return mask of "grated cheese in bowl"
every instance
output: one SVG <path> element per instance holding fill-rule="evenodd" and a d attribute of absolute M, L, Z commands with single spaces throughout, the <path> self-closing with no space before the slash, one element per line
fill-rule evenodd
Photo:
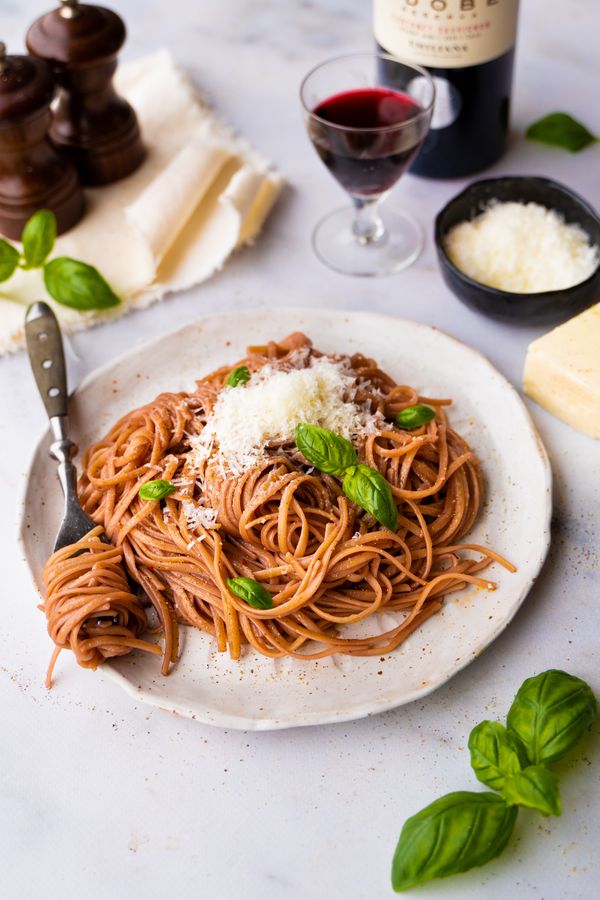
<path fill-rule="evenodd" d="M 444 248 L 452 263 L 464 274 L 481 284 L 512 293 L 535 293 L 570 288 L 584 281 L 594 273 L 600 261 L 598 246 L 591 244 L 585 231 L 577 225 L 567 223 L 559 213 L 534 202 L 505 202 L 493 201 L 480 215 L 469 221 L 461 222 L 450 229 L 444 240 Z"/>

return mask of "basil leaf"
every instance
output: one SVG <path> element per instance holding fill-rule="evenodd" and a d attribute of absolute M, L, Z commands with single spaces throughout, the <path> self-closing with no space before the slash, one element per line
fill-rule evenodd
<path fill-rule="evenodd" d="M 525 753 L 520 741 L 499 723 L 486 720 L 477 725 L 471 732 L 468 743 L 471 760 L 471 765 L 479 781 L 496 790 L 501 790 L 506 779 L 521 772 L 526 763 Z"/>
<path fill-rule="evenodd" d="M 597 714 L 597 702 L 589 685 L 583 680 L 562 671 L 551 669 L 526 680 L 519 689 L 507 716 L 507 729 L 519 738 L 524 746 L 529 764 L 551 763 L 563 758 L 580 740 L 595 721 Z"/>
<path fill-rule="evenodd" d="M 22 233 L 23 253 L 27 269 L 38 268 L 42 266 L 54 245 L 57 233 L 57 227 L 55 215 L 49 210 L 43 209 L 37 211 L 27 222 Z"/>
<path fill-rule="evenodd" d="M 49 294 L 55 301 L 69 307 L 82 311 L 101 310 L 119 305 L 121 301 L 115 294 L 105 280 L 94 267 L 79 261 L 66 257 L 58 257 L 44 265 L 44 283 Z"/>
<path fill-rule="evenodd" d="M 521 772 L 506 779 L 502 788 L 502 794 L 509 806 L 517 805 L 538 810 L 545 815 L 551 815 L 560 816 L 562 812 L 557 779 L 556 775 L 545 767 L 540 765 L 527 767 Z"/>
<path fill-rule="evenodd" d="M 251 376 L 250 372 L 247 366 L 240 366 L 233 369 L 226 380 L 226 384 L 232 387 L 235 387 L 241 384 L 248 382 Z"/>
<path fill-rule="evenodd" d="M 329 430 L 305 423 L 298 423 L 295 432 L 296 445 L 308 462 L 323 472 L 337 476 L 342 477 L 348 468 L 357 465 L 358 461 L 356 452 L 351 442 Z"/>
<path fill-rule="evenodd" d="M 432 407 L 421 404 L 411 406 L 407 407 L 397 413 L 395 417 L 395 423 L 400 427 L 407 430 L 413 430 L 427 423 L 436 417 L 436 412 Z"/>
<path fill-rule="evenodd" d="M 140 488 L 138 492 L 139 496 L 144 500 L 155 501 L 160 500 L 172 493 L 176 490 L 176 486 L 170 481 L 162 479 L 157 479 L 145 483 Z"/>
<path fill-rule="evenodd" d="M 365 465 L 356 465 L 347 470 L 342 485 L 343 490 L 346 496 L 365 510 L 388 529 L 395 532 L 397 528 L 398 510 L 389 483 L 379 472 Z"/>
<path fill-rule="evenodd" d="M 14 246 L 4 239 L 0 239 L 0 283 L 8 280 L 13 274 L 19 262 L 20 256 L 18 251 Z"/>
<path fill-rule="evenodd" d="M 227 579 L 227 586 L 232 593 L 246 602 L 251 606 L 257 609 L 271 609 L 273 605 L 272 597 L 268 590 L 261 584 L 253 579 L 241 576 Z"/>
<path fill-rule="evenodd" d="M 454 792 L 440 798 L 406 821 L 402 829 L 392 863 L 392 885 L 395 891 L 403 891 L 437 877 L 446 877 L 484 864 L 500 854 L 509 841 L 517 815 L 517 808 L 508 806 L 502 798 L 492 793 Z"/>
<path fill-rule="evenodd" d="M 543 117 L 530 125 L 527 129 L 525 134 L 527 139 L 562 148 L 572 153 L 579 152 L 591 144 L 598 142 L 599 138 L 594 135 L 582 124 L 566 113 L 556 112 Z"/>

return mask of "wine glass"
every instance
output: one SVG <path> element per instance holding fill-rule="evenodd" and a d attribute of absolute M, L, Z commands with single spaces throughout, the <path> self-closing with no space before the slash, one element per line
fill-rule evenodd
<path fill-rule="evenodd" d="M 308 134 L 318 154 L 332 174 L 351 197 L 353 204 L 330 213 L 317 224 L 313 234 L 313 246 L 319 258 L 331 268 L 344 274 L 370 276 L 391 274 L 411 264 L 420 254 L 423 243 L 421 227 L 409 214 L 381 202 L 418 154 L 429 129 L 435 94 L 433 81 L 425 69 L 385 54 L 353 53 L 331 59 L 313 68 L 303 80 L 300 91 Z"/>

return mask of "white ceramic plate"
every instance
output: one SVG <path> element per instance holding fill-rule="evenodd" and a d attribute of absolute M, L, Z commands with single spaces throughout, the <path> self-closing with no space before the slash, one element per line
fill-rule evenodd
<path fill-rule="evenodd" d="M 258 310 L 207 317 L 132 351 L 89 376 L 74 395 L 71 406 L 73 438 L 81 447 L 96 439 L 122 414 L 148 401 L 162 391 L 190 389 L 195 379 L 243 355 L 246 347 L 302 329 L 324 352 L 362 352 L 373 357 L 399 382 L 414 385 L 425 395 L 452 397 L 451 422 L 479 454 L 486 482 L 486 500 L 470 540 L 490 545 L 519 567 L 514 575 L 495 565 L 487 572 L 499 587 L 493 592 L 469 589 L 450 597 L 441 613 L 431 618 L 396 651 L 384 659 L 336 657 L 321 661 L 269 660 L 249 650 L 238 663 L 215 651 L 211 638 L 195 629 L 184 628 L 181 659 L 168 678 L 160 677 L 156 658 L 139 652 L 107 663 L 102 669 L 136 699 L 215 725 L 244 729 L 271 729 L 349 720 L 393 708 L 429 693 L 465 666 L 498 636 L 515 614 L 540 570 L 548 548 L 551 505 L 551 474 L 545 450 L 517 393 L 481 354 L 434 328 L 405 320 L 365 313 L 285 309 Z M 27 561 L 39 588 L 41 571 L 56 533 L 62 504 L 53 462 L 48 458 L 49 433 L 44 434 L 34 453 L 24 492 L 21 535 Z M 382 616 L 382 627 L 392 627 L 397 618 L 389 613 Z"/>

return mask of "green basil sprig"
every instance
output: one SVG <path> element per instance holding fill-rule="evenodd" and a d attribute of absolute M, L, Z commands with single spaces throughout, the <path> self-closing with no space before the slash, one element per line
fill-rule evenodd
<path fill-rule="evenodd" d="M 551 763 L 562 759 L 581 739 L 595 721 L 597 714 L 597 702 L 589 685 L 581 679 L 559 670 L 549 670 L 525 681 L 518 692 L 507 716 L 507 729 L 520 740 L 524 747 L 530 764 Z"/>
<path fill-rule="evenodd" d="M 149 501 L 158 501 L 171 494 L 176 490 L 176 486 L 170 481 L 162 479 L 156 479 L 145 483 L 139 489 L 138 493 L 141 499 Z"/>
<path fill-rule="evenodd" d="M 42 267 L 54 245 L 57 234 L 57 225 L 55 216 L 51 211 L 42 209 L 37 211 L 27 222 L 23 230 L 21 239 L 23 244 L 24 268 L 30 269 Z"/>
<path fill-rule="evenodd" d="M 427 423 L 435 418 L 437 412 L 432 407 L 422 404 L 418 404 L 404 408 L 395 415 L 395 423 L 401 428 L 407 430 L 413 430 Z"/>
<path fill-rule="evenodd" d="M 118 305 L 122 302 L 96 268 L 81 261 L 65 257 L 59 257 L 47 262 L 47 259 L 54 246 L 57 232 L 56 219 L 52 211 L 43 209 L 37 211 L 25 224 L 22 234 L 23 254 L 8 241 L 0 238 L 0 283 L 8 280 L 18 267 L 25 270 L 42 269 L 45 287 L 49 295 L 58 303 L 80 311 L 104 310 Z"/>
<path fill-rule="evenodd" d="M 478 780 L 484 784 L 496 790 L 501 790 L 507 778 L 520 773 L 526 764 L 526 754 L 519 740 L 509 733 L 506 728 L 499 723 L 487 720 L 480 723 L 471 732 L 468 743 L 471 765 Z"/>
<path fill-rule="evenodd" d="M 555 112 L 545 116 L 530 125 L 527 129 L 525 135 L 527 139 L 540 142 L 567 150 L 573 154 L 581 151 L 591 144 L 600 142 L 600 138 L 591 133 L 584 125 L 565 112 Z"/>
<path fill-rule="evenodd" d="M 295 433 L 296 445 L 308 462 L 323 472 L 342 478 L 342 489 L 349 499 L 364 509 L 379 522 L 392 531 L 396 531 L 398 515 L 397 508 L 390 485 L 380 473 L 371 467 L 358 463 L 358 457 L 351 442 L 327 429 L 305 423 L 298 423 Z"/>
<path fill-rule="evenodd" d="M 396 891 L 403 891 L 436 877 L 444 877 L 482 865 L 502 851 L 510 838 L 519 806 L 535 809 L 545 815 L 562 815 L 557 776 L 547 768 L 547 764 L 562 758 L 584 735 L 594 722 L 597 714 L 596 700 L 590 687 L 581 679 L 558 670 L 550 670 L 525 681 L 519 690 L 509 712 L 506 729 L 499 723 L 483 721 L 472 730 L 469 740 L 472 767 L 477 778 L 501 794 L 460 792 L 449 794 L 434 802 L 409 819 L 402 829 L 392 864 L 392 885 Z"/>
<path fill-rule="evenodd" d="M 357 465 L 349 468 L 343 478 L 342 487 L 345 494 L 349 499 L 364 509 L 379 522 L 392 531 L 396 532 L 398 523 L 398 510 L 389 483 L 379 472 L 365 465 Z"/>
<path fill-rule="evenodd" d="M 561 806 L 557 776 L 543 765 L 526 767 L 523 771 L 506 778 L 503 784 L 501 794 L 510 806 L 517 805 L 538 810 L 545 815 L 561 816 Z"/>
<path fill-rule="evenodd" d="M 52 260 L 44 266 L 44 281 L 46 289 L 52 298 L 62 304 L 80 311 L 102 310 L 119 305 L 120 301 L 96 268 L 80 261 L 66 257 L 60 257 Z"/>
<path fill-rule="evenodd" d="M 247 366 L 240 366 L 233 369 L 226 380 L 226 384 L 232 387 L 237 387 L 238 385 L 246 383 L 250 380 L 251 374 Z"/>
<path fill-rule="evenodd" d="M 295 432 L 296 445 L 308 462 L 323 472 L 339 477 L 343 477 L 347 469 L 358 464 L 356 452 L 351 442 L 327 429 L 305 423 L 298 423 Z"/>
<path fill-rule="evenodd" d="M 18 251 L 14 246 L 4 239 L 0 239 L 0 282 L 4 282 L 11 277 L 18 266 L 20 259 L 20 255 Z"/>
<path fill-rule="evenodd" d="M 403 827 L 392 864 L 392 886 L 398 893 L 438 877 L 446 877 L 484 864 L 501 853 L 510 839 L 517 816 L 517 809 L 509 806 L 501 797 L 491 792 L 479 793 L 460 791 L 443 796 L 407 820 Z"/>
<path fill-rule="evenodd" d="M 248 577 L 241 576 L 227 579 L 227 585 L 230 591 L 236 596 L 242 599 L 252 607 L 258 609 L 271 609 L 273 606 L 272 596 L 264 586 L 255 580 Z"/>

